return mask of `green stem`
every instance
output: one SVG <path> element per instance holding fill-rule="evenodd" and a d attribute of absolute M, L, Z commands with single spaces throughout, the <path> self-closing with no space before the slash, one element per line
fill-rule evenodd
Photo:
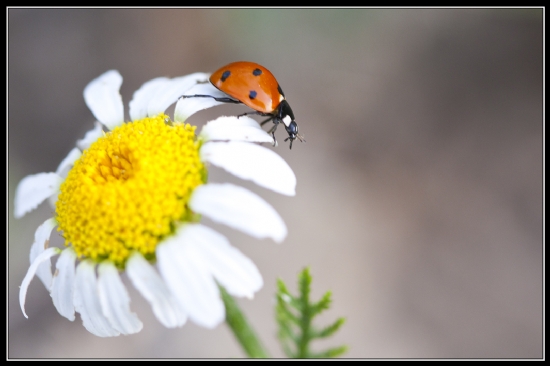
<path fill-rule="evenodd" d="M 302 317 L 300 326 L 301 330 L 301 334 L 299 343 L 298 358 L 309 358 L 309 344 L 311 340 L 309 334 L 310 336 L 311 317 L 309 305 L 309 298 L 304 298 L 302 304 Z"/>
<path fill-rule="evenodd" d="M 229 295 L 223 287 L 219 285 L 226 312 L 226 322 L 232 331 L 249 358 L 269 358 L 269 356 L 262 346 L 260 341 L 256 334 L 241 311 L 238 305 L 231 295 Z"/>

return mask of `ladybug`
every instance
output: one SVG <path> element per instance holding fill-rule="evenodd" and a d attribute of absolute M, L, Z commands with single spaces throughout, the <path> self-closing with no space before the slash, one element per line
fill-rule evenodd
<path fill-rule="evenodd" d="M 276 79 L 270 71 L 257 63 L 242 61 L 231 63 L 217 70 L 210 76 L 209 80 L 213 86 L 229 96 L 228 98 L 205 95 L 184 95 L 183 98 L 200 97 L 209 97 L 221 102 L 227 103 L 244 104 L 255 111 L 238 115 L 238 117 L 253 114 L 270 117 L 259 124 L 262 126 L 272 120 L 275 125 L 268 131 L 273 137 L 275 147 L 276 140 L 274 135 L 279 123 L 283 123 L 289 137 L 284 140 L 290 140 L 290 148 L 292 148 L 292 142 L 297 138 L 301 141 L 305 141 L 298 131 L 298 126 L 295 120 L 294 115 Z"/>

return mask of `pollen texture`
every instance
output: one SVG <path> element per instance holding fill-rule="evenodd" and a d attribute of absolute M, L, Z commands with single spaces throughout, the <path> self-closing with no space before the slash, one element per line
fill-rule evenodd
<path fill-rule="evenodd" d="M 172 232 L 176 222 L 189 220 L 193 215 L 186 204 L 195 187 L 205 182 L 206 170 L 199 157 L 199 144 L 195 135 L 195 127 L 188 124 L 165 124 L 169 117 L 162 114 L 156 117 L 126 123 L 101 137 L 86 150 L 71 170 L 62 185 L 56 206 L 56 217 L 67 245 L 72 245 L 80 258 L 90 258 L 98 262 L 108 258 L 122 268 L 132 251 L 137 250 L 147 258 L 153 258 L 156 246 L 164 237 Z"/>

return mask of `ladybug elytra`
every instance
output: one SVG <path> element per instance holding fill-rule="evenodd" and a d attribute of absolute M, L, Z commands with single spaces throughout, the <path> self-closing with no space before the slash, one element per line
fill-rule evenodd
<path fill-rule="evenodd" d="M 257 63 L 242 61 L 228 64 L 214 72 L 209 79 L 212 85 L 230 97 L 226 98 L 199 94 L 182 96 L 183 98 L 198 97 L 209 97 L 221 102 L 227 103 L 244 104 L 255 111 L 238 115 L 238 117 L 253 114 L 270 117 L 259 124 L 263 125 L 272 120 L 275 125 L 268 131 L 273 137 L 275 146 L 276 140 L 274 134 L 279 124 L 283 123 L 288 134 L 285 141 L 290 140 L 290 148 L 292 148 L 292 142 L 297 138 L 301 141 L 305 141 L 298 131 L 298 127 L 293 112 L 285 98 L 284 94 L 276 79 L 270 71 Z"/>

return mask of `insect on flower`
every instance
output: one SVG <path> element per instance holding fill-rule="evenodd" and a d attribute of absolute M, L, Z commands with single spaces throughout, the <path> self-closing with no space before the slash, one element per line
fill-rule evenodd
<path fill-rule="evenodd" d="M 261 123 L 262 126 L 270 121 L 274 123 L 273 127 L 268 131 L 273 137 L 275 147 L 276 140 L 274 134 L 279 124 L 283 123 L 289 136 L 284 141 L 290 140 L 290 150 L 295 139 L 305 142 L 304 138 L 298 132 L 298 127 L 292 110 L 278 82 L 271 72 L 263 66 L 252 62 L 241 61 L 232 63 L 222 67 L 213 73 L 209 79 L 213 86 L 230 97 L 219 97 L 201 94 L 189 95 L 183 95 L 182 98 L 208 97 L 224 103 L 244 104 L 255 111 L 239 115 L 257 115 L 270 117 Z"/>

